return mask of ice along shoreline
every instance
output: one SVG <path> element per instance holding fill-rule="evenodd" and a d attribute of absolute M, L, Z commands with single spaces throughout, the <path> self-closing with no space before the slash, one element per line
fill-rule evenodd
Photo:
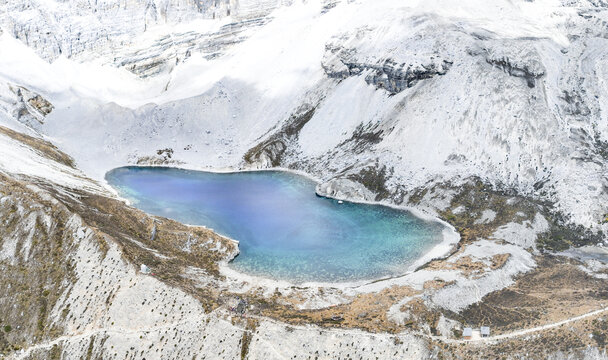
<path fill-rule="evenodd" d="M 320 197 L 357 204 L 361 204 L 386 207 L 401 211 L 406 211 L 423 220 L 435 222 L 441 224 L 444 228 L 441 234 L 443 239 L 411 264 L 395 275 L 377 278 L 364 279 L 353 281 L 331 282 L 297 282 L 288 280 L 249 274 L 230 267 L 229 263 L 239 255 L 239 241 L 221 233 L 217 234 L 237 244 L 237 250 L 226 259 L 219 263 L 220 273 L 226 277 L 229 282 L 245 282 L 253 286 L 258 286 L 273 290 L 277 288 L 315 288 L 354 289 L 373 284 L 375 288 L 384 288 L 392 285 L 392 280 L 403 278 L 423 267 L 431 261 L 449 257 L 455 250 L 460 240 L 460 235 L 452 225 L 434 215 L 417 208 L 389 203 L 384 201 L 373 201 L 351 198 L 347 196 L 332 196 L 319 191 L 319 185 L 325 184 L 322 180 L 308 173 L 298 170 L 278 167 L 262 169 L 240 168 L 229 167 L 223 168 L 198 167 L 185 164 L 178 166 L 137 164 L 123 166 L 134 168 L 161 168 L 222 174 L 268 172 L 283 172 L 304 177 L 312 181 L 317 185 L 315 195 Z M 133 206 L 130 200 L 125 198 L 113 187 L 109 183 L 104 175 L 102 184 L 116 197 L 128 205 Z M 215 232 L 212 228 L 202 225 L 184 224 L 190 226 L 203 227 Z M 106 170 L 106 174 L 115 169 Z"/>

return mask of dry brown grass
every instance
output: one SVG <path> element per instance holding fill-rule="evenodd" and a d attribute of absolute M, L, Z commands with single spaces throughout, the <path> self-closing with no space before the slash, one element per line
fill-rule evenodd
<path fill-rule="evenodd" d="M 280 299 L 276 298 L 272 302 L 276 305 L 267 307 L 261 314 L 292 324 L 306 324 L 311 323 L 324 327 L 357 328 L 372 332 L 382 332 L 397 333 L 413 324 L 398 325 L 388 319 L 387 314 L 390 307 L 405 297 L 412 296 L 419 293 L 408 286 L 394 286 L 375 293 L 358 294 L 350 303 L 317 310 L 298 310 L 292 306 L 278 305 Z"/>
<path fill-rule="evenodd" d="M 507 332 L 519 329 L 533 327 L 555 322 L 579 315 L 601 308 L 603 304 L 608 304 L 608 281 L 591 277 L 579 269 L 576 262 L 562 257 L 542 256 L 535 258 L 539 265 L 535 270 L 521 276 L 514 285 L 490 294 L 483 298 L 480 303 L 473 305 L 461 314 L 462 319 L 472 323 L 485 324 L 491 325 L 495 333 Z"/>
<path fill-rule="evenodd" d="M 66 154 L 62 152 L 53 144 L 45 140 L 20 133 L 0 125 L 0 133 L 20 142 L 36 151 L 41 155 L 49 158 L 57 162 L 73 168 L 75 167 L 74 160 Z"/>

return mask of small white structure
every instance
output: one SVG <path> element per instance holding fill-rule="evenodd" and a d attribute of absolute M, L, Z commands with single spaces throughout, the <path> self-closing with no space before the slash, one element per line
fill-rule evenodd
<path fill-rule="evenodd" d="M 482 329 L 476 328 L 467 327 L 463 329 L 462 337 L 466 340 L 476 341 L 481 339 L 483 337 L 489 337 L 489 329 L 490 328 L 486 327 L 488 336 L 483 336 L 482 333 L 484 327 L 480 328 Z"/>
<path fill-rule="evenodd" d="M 141 264 L 140 270 L 143 274 L 147 274 L 151 273 L 151 269 L 147 266 L 145 264 Z"/>
<path fill-rule="evenodd" d="M 481 332 L 481 337 L 486 338 L 486 337 L 490 337 L 490 328 L 485 326 L 483 326 L 480 328 Z"/>

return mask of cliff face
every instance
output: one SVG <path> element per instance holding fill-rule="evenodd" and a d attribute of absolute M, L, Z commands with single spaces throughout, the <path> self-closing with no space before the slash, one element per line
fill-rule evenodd
<path fill-rule="evenodd" d="M 94 1 L 76 0 L 47 2 L 35 0 L 7 1 L 0 5 L 0 20 L 4 31 L 36 50 L 39 55 L 50 62 L 61 56 L 70 57 L 79 57 L 94 58 L 96 54 L 111 52 L 126 46 L 138 46 L 132 39 L 159 26 L 170 26 L 197 21 L 214 20 L 221 21 L 229 16 L 238 22 L 264 17 L 273 9 L 284 4 L 281 0 L 254 1 L 224 0 L 205 1 L 201 0 L 112 0 Z M 193 41 L 193 36 L 202 36 L 195 31 L 189 37 L 188 41 Z M 176 49 L 184 46 L 175 45 Z"/>

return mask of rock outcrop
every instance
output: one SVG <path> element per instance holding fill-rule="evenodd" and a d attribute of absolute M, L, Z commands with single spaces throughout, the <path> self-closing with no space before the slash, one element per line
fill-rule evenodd
<path fill-rule="evenodd" d="M 375 201 L 376 195 L 361 184 L 352 180 L 344 178 L 336 178 L 317 185 L 316 190 L 316 194 L 320 196 L 343 200 L 366 201 Z"/>
<path fill-rule="evenodd" d="M 53 111 L 54 107 L 51 103 L 40 95 L 24 87 L 13 85 L 9 83 L 4 83 L 0 81 L 0 109 L 9 114 L 20 122 L 34 129 L 36 129 L 44 123 L 45 117 Z"/>
<path fill-rule="evenodd" d="M 438 75 L 445 75 L 452 65 L 451 61 L 441 59 L 431 56 L 424 62 L 414 64 L 405 62 L 399 62 L 395 59 L 389 58 L 382 61 L 372 62 L 357 61 L 354 50 L 336 48 L 329 45 L 325 48 L 329 52 L 323 64 L 324 70 L 328 77 L 338 79 L 345 79 L 352 76 L 365 75 L 365 81 L 392 94 L 395 94 L 413 86 L 421 80 L 428 79 Z"/>
<path fill-rule="evenodd" d="M 495 46 L 484 49 L 486 53 L 486 62 L 491 65 L 500 69 L 511 76 L 518 77 L 525 79 L 528 86 L 533 89 L 536 85 L 536 81 L 544 76 L 546 71 L 535 48 L 530 43 L 518 44 L 514 41 L 505 41 L 502 47 Z"/>
<path fill-rule="evenodd" d="M 292 114 L 279 131 L 271 133 L 266 139 L 247 151 L 244 157 L 245 162 L 254 168 L 264 168 L 277 167 L 282 165 L 282 158 L 288 147 L 291 144 L 298 138 L 299 132 L 306 123 L 311 119 L 315 112 L 315 108 L 309 105 L 303 105 L 296 113 Z"/>
<path fill-rule="evenodd" d="M 51 1 L 57 5 L 42 9 L 30 1 L 21 2 L 10 1 L 0 5 L 0 24 L 13 36 L 37 51 L 40 56 L 51 62 L 61 56 L 72 57 L 90 58 L 89 51 L 99 55 L 109 49 L 116 50 L 124 49 L 128 53 L 128 47 L 137 47 L 138 43 L 134 41 L 137 37 L 159 25 L 178 24 L 196 20 L 207 20 L 231 17 L 237 21 L 216 33 L 195 32 L 175 35 L 176 44 L 171 44 L 170 48 L 175 50 L 179 53 L 171 55 L 176 59 L 183 59 L 183 54 L 189 47 L 175 45 L 195 42 L 191 49 L 197 45 L 205 47 L 206 41 L 195 41 L 199 38 L 211 38 L 215 44 L 212 48 L 221 47 L 223 42 L 229 43 L 239 40 L 234 33 L 239 28 L 250 26 L 249 19 L 263 18 L 276 8 L 283 5 L 288 5 L 291 1 L 275 0 L 256 1 L 246 0 L 231 1 L 227 0 L 203 1 L 199 0 L 168 0 L 100 1 L 92 3 L 82 0 L 71 0 L 67 1 Z M 159 38 L 150 51 L 162 52 L 154 49 L 173 40 L 173 36 Z M 129 63 L 137 61 L 138 56 L 134 53 L 134 60 L 120 59 L 118 63 Z M 148 66 L 152 66 L 154 61 L 148 61 Z M 213 49 L 207 49 L 210 54 L 214 53 Z M 231 41 L 231 33 L 236 36 Z"/>

